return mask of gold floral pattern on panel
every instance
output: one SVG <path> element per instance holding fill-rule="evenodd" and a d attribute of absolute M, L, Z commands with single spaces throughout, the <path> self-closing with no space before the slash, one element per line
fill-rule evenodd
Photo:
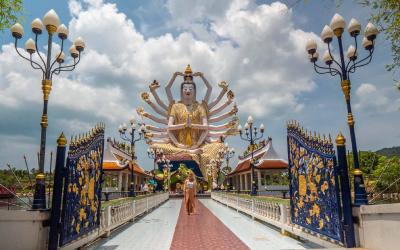
<path fill-rule="evenodd" d="M 292 125 L 288 127 L 288 144 L 289 174 L 291 194 L 291 210 L 292 222 L 306 228 L 329 237 L 337 241 L 341 241 L 341 235 L 339 209 L 339 195 L 337 194 L 335 164 L 336 160 L 332 144 L 309 135 L 298 127 Z"/>
<path fill-rule="evenodd" d="M 101 197 L 102 164 L 104 141 L 104 130 L 91 130 L 93 133 L 71 144 L 68 151 L 67 168 L 65 187 L 63 198 L 62 223 L 63 227 L 60 240 L 62 245 L 66 244 L 79 237 L 95 229 L 99 226 L 98 216 Z"/>

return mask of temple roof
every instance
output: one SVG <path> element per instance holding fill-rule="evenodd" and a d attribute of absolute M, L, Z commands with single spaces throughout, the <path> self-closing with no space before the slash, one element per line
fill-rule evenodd
<path fill-rule="evenodd" d="M 112 138 L 107 138 L 103 161 L 103 171 L 122 171 L 126 169 L 131 170 L 132 168 L 131 159 L 129 148 L 126 149 L 123 144 L 111 139 Z M 133 169 L 135 173 L 145 175 L 150 175 L 144 171 L 144 169 L 139 166 L 135 160 L 133 164 Z"/>
<path fill-rule="evenodd" d="M 264 170 L 267 169 L 287 169 L 288 165 L 287 161 L 279 157 L 272 145 L 272 138 L 268 138 L 268 140 L 261 143 L 261 147 L 254 151 L 254 157 L 258 162 L 255 166 L 256 169 Z M 241 157 L 235 169 L 227 175 L 234 175 L 234 174 L 251 170 L 251 164 L 250 166 L 251 158 L 251 154 L 249 154 L 245 157 Z"/>

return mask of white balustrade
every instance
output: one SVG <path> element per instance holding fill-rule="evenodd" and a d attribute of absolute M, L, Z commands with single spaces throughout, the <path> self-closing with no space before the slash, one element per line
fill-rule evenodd
<path fill-rule="evenodd" d="M 138 199 L 133 201 L 129 201 L 125 203 L 117 205 L 111 206 L 106 207 L 106 209 L 102 211 L 102 220 L 103 220 L 101 228 L 104 232 L 109 233 L 113 229 L 129 221 L 134 219 L 136 217 L 145 213 L 164 202 L 169 198 L 169 193 L 163 193 L 155 195 Z"/>

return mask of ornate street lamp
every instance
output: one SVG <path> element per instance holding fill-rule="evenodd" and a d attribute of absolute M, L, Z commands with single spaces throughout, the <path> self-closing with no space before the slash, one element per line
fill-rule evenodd
<path fill-rule="evenodd" d="M 34 40 L 30 37 L 25 44 L 25 50 L 30 55 L 24 56 L 19 50 L 17 46 L 18 40 L 21 39 L 24 34 L 23 28 L 18 22 L 11 27 L 12 36 L 16 39 L 14 43 L 17 54 L 30 63 L 33 68 L 42 71 L 43 108 L 41 122 L 41 134 L 39 160 L 39 171 L 36 177 L 36 181 L 34 197 L 32 209 L 45 209 L 46 205 L 44 165 L 45 161 L 46 131 L 48 124 L 48 115 L 47 117 L 49 95 L 52 87 L 52 79 L 53 75 L 58 75 L 63 71 L 72 71 L 79 62 L 83 51 L 85 47 L 85 44 L 81 37 L 76 38 L 69 51 L 74 62 L 70 65 L 62 66 L 65 61 L 65 56 L 63 52 L 64 42 L 67 38 L 69 33 L 67 27 L 63 24 L 60 25 L 60 21 L 58 16 L 53 9 L 44 14 L 43 22 L 38 18 L 34 19 L 31 24 L 32 31 L 35 37 Z M 38 40 L 38 36 L 42 34 L 43 28 L 45 28 L 48 34 L 46 57 L 40 53 L 37 42 Z M 58 52 L 53 60 L 51 56 L 53 40 L 53 36 L 56 32 L 61 41 L 61 50 Z M 41 61 L 37 62 L 33 60 L 33 56 L 36 52 Z"/>
<path fill-rule="evenodd" d="M 164 183 L 164 192 L 167 185 L 168 187 L 168 191 L 170 191 L 170 180 L 171 174 L 170 176 L 170 171 L 173 166 L 174 165 L 170 163 L 170 160 L 165 158 L 165 156 L 163 156 L 162 159 L 159 159 L 159 162 L 162 163 L 163 167 L 163 172 L 165 173 L 166 171 L 168 175 L 167 184 L 166 186 L 165 184 L 165 180 Z"/>
<path fill-rule="evenodd" d="M 206 165 L 207 169 L 207 174 L 209 181 L 209 189 L 211 190 L 213 189 L 212 185 L 214 181 L 214 173 L 217 166 L 215 165 L 217 164 L 215 160 L 216 159 L 213 159 Z"/>
<path fill-rule="evenodd" d="M 359 159 L 356 141 L 354 125 L 354 120 L 351 108 L 350 95 L 351 84 L 350 79 L 350 74 L 355 72 L 357 68 L 367 65 L 371 62 L 374 49 L 375 40 L 379 31 L 372 23 L 368 23 L 364 31 L 364 36 L 362 42 L 362 46 L 369 53 L 363 58 L 358 60 L 358 50 L 359 48 L 357 40 L 361 30 L 361 25 L 356 19 L 352 18 L 347 28 L 350 36 L 354 38 L 354 45 L 349 46 L 346 53 L 347 61 L 346 63 L 343 47 L 342 36 L 346 23 L 342 16 L 335 14 L 331 21 L 330 26 L 326 25 L 323 29 L 321 35 L 322 41 L 327 44 L 328 49 L 323 56 L 323 60 L 326 66 L 321 66 L 316 63 L 318 59 L 317 44 L 314 40 L 307 41 L 306 49 L 309 55 L 310 61 L 313 63 L 315 71 L 320 74 L 329 74 L 332 76 L 339 76 L 341 81 L 341 87 L 345 98 L 347 109 L 347 120 L 350 132 L 354 165 L 354 189 L 355 195 L 354 206 L 368 204 L 362 173 L 359 166 Z M 339 63 L 335 58 L 332 52 L 331 45 L 334 36 L 336 36 L 339 49 Z"/>
<path fill-rule="evenodd" d="M 230 169 L 229 164 L 229 160 L 234 157 L 235 153 L 234 147 L 233 149 L 231 146 L 230 148 L 228 143 L 225 143 L 225 147 L 224 149 L 222 158 L 224 158 L 226 162 L 226 168 L 229 169 Z"/>
<path fill-rule="evenodd" d="M 135 134 L 137 124 L 135 118 L 131 118 L 133 119 L 130 119 L 130 124 L 131 126 L 128 132 L 128 128 L 125 123 L 121 125 L 120 125 L 118 130 L 120 134 L 120 136 L 122 140 L 130 142 L 131 163 L 131 167 L 130 171 L 131 175 L 131 179 L 129 193 L 129 197 L 134 197 L 136 196 L 135 191 L 134 161 L 137 159 L 135 155 L 135 143 L 140 140 L 144 139 L 146 131 L 145 126 L 141 125 L 138 132 L 138 137 L 136 137 L 136 132 Z"/>
<path fill-rule="evenodd" d="M 231 170 L 231 168 L 229 166 L 229 160 L 234 157 L 235 153 L 234 147 L 233 149 L 231 146 L 230 148 L 228 143 L 225 143 L 225 146 L 222 152 L 221 158 L 225 159 L 226 163 L 226 167 L 223 170 L 224 175 L 227 175 Z M 229 186 L 229 182 L 227 182 L 227 186 Z"/>
<path fill-rule="evenodd" d="M 157 162 L 160 163 L 161 163 L 161 159 L 164 159 L 165 162 L 165 158 L 164 153 L 162 149 L 157 149 L 149 148 L 147 151 L 148 156 L 149 158 L 154 160 L 153 171 L 153 181 L 154 185 L 156 182 L 155 175 Z M 153 193 L 155 193 L 155 186 L 153 189 Z"/>
<path fill-rule="evenodd" d="M 261 124 L 259 130 L 261 135 L 257 135 L 259 134 L 257 127 L 253 124 L 254 121 L 252 116 L 250 115 L 247 120 L 247 121 L 244 126 L 245 131 L 245 135 L 243 135 L 243 133 L 241 125 L 237 126 L 240 134 L 241 139 L 250 143 L 251 157 L 251 173 L 252 187 L 251 194 L 252 196 L 257 195 L 257 187 L 254 179 L 255 175 L 254 171 L 255 165 L 254 153 L 255 147 L 255 143 L 263 137 L 264 130 L 264 126 L 265 125 Z"/>

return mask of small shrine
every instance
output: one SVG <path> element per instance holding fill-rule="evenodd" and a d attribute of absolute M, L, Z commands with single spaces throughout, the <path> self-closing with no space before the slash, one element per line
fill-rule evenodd
<path fill-rule="evenodd" d="M 104 178 L 103 187 L 103 191 L 128 191 L 131 181 L 131 173 L 132 167 L 134 171 L 134 175 L 135 191 L 142 191 L 143 186 L 151 179 L 152 179 L 152 175 L 144 170 L 144 169 L 137 164 L 136 160 L 132 161 L 131 154 L 131 148 L 127 144 L 116 141 L 115 139 L 107 138 L 105 147 L 103 163 Z"/>
<path fill-rule="evenodd" d="M 260 192 L 265 192 L 271 194 L 275 192 L 283 192 L 288 189 L 288 185 L 282 185 L 284 181 L 282 176 L 288 172 L 288 162 L 277 154 L 272 144 L 272 138 L 269 137 L 267 140 L 264 140 L 257 144 L 255 144 L 253 150 L 250 145 L 244 152 L 242 156 L 239 156 L 239 161 L 235 169 L 227 175 L 226 182 L 227 185 L 230 189 L 238 191 L 250 192 L 252 180 L 251 179 L 251 165 L 252 149 L 253 151 L 254 166 L 255 176 L 255 181 L 257 185 L 257 190 Z M 278 179 L 282 177 L 282 181 Z"/>

